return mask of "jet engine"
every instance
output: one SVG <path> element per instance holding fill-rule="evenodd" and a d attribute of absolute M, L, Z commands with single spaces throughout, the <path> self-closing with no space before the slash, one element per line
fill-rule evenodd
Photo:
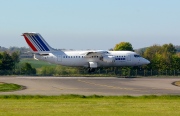
<path fill-rule="evenodd" d="M 111 63 L 115 61 L 115 57 L 113 56 L 103 56 L 102 59 L 102 61 L 109 63 Z"/>

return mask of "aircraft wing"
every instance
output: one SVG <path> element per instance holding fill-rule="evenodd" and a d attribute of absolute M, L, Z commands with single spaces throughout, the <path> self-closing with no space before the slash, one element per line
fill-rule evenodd
<path fill-rule="evenodd" d="M 97 50 L 99 51 L 89 51 L 83 54 L 85 54 L 85 57 L 98 56 L 103 56 L 109 54 L 109 52 L 107 51 Z"/>

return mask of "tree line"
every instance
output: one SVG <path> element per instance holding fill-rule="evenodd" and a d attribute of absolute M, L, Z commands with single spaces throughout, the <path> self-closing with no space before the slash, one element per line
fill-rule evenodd
<path fill-rule="evenodd" d="M 19 54 L 20 54 L 19 52 L 15 52 L 9 53 L 5 51 L 3 52 L 1 52 L 0 55 L 0 75 L 11 75 L 15 74 L 13 75 L 22 74 L 36 74 L 36 69 L 31 66 L 32 65 L 28 63 L 24 63 L 20 65 L 19 63 L 20 61 Z"/>
<path fill-rule="evenodd" d="M 171 43 L 162 45 L 155 45 L 145 48 L 137 50 L 133 50 L 133 49 L 132 45 L 128 42 L 122 42 L 118 44 L 117 43 L 115 47 L 114 46 L 114 50 L 123 50 L 134 51 L 141 55 L 143 57 L 149 60 L 151 63 L 147 65 L 143 66 L 142 65 L 142 69 L 147 70 L 180 70 L 180 53 L 178 52 L 177 51 L 177 46 L 175 46 L 172 44 Z"/>
<path fill-rule="evenodd" d="M 179 53 L 174 45 L 170 43 L 170 44 L 159 45 L 155 45 L 145 48 L 137 50 L 134 50 L 130 42 L 121 42 L 117 44 L 116 44 L 114 48 L 110 50 L 118 51 L 117 50 L 121 51 L 122 50 L 130 51 L 134 51 L 141 55 L 143 57 L 147 59 L 151 62 L 150 64 L 139 67 L 140 66 L 132 67 L 118 67 L 98 68 L 96 72 L 93 74 L 102 74 L 110 76 L 113 75 L 118 75 L 125 76 L 132 75 L 136 76 L 139 75 L 143 76 L 164 75 L 177 75 L 179 74 L 180 66 L 180 53 Z M 59 66 L 53 67 L 49 67 L 45 66 L 47 67 L 42 67 L 40 71 L 38 71 L 39 75 L 56 76 L 69 75 L 73 75 L 77 74 L 86 75 L 88 74 L 86 70 L 85 72 L 86 69 L 80 68 L 72 68 Z"/>
<path fill-rule="evenodd" d="M 130 42 L 121 42 L 117 44 L 116 44 L 114 48 L 111 50 L 121 50 L 134 51 L 141 55 L 143 57 L 147 59 L 151 62 L 150 64 L 139 67 L 118 67 L 100 68 L 94 73 L 99 74 L 110 74 L 108 75 L 115 74 L 130 75 L 130 73 L 135 74 L 142 73 L 142 75 L 149 74 L 147 73 L 152 74 L 152 70 L 158 71 L 164 73 L 162 74 L 167 74 L 169 70 L 172 74 L 175 74 L 180 70 L 180 54 L 177 49 L 177 47 L 170 43 L 169 44 L 159 45 L 154 45 L 146 48 L 135 50 L 133 48 Z M 18 48 L 14 48 L 12 47 L 13 52 L 4 51 L 0 53 L 0 75 L 20 75 L 18 74 L 27 75 L 46 75 L 50 76 L 55 75 L 53 76 L 69 75 L 73 75 L 78 74 L 76 75 L 83 74 L 87 74 L 86 69 L 82 68 L 76 68 L 59 66 L 49 67 L 45 66 L 38 69 L 38 70 L 32 67 L 30 63 L 26 63 L 20 64 L 20 60 L 19 56 L 21 52 L 20 52 Z M 23 48 L 21 49 L 27 51 L 29 49 Z M 16 51 L 13 50 L 18 50 Z"/>

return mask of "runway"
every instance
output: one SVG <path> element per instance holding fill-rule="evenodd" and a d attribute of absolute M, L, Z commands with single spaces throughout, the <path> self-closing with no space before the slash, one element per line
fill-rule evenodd
<path fill-rule="evenodd" d="M 10 92 L 0 92 L 0 95 L 6 95 L 10 94 L 17 95 L 53 95 L 70 94 L 91 95 L 95 95 L 93 94 L 100 95 L 131 95 L 135 96 L 148 95 L 180 95 L 180 87 L 172 85 L 173 82 L 178 81 L 180 80 L 180 78 L 145 78 L 147 77 L 139 78 L 125 78 L 105 77 L 0 77 L 0 82 L 11 83 L 13 83 L 21 85 L 26 87 L 26 89 L 18 91 Z"/>

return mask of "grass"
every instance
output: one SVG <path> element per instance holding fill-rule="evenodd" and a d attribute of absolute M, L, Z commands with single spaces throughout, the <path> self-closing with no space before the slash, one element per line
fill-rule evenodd
<path fill-rule="evenodd" d="M 177 81 L 173 83 L 174 85 L 179 86 L 180 86 L 180 81 Z"/>
<path fill-rule="evenodd" d="M 73 116 L 85 116 L 83 115 L 90 116 L 97 116 L 101 115 L 106 116 L 112 115 L 110 116 L 120 116 L 118 115 L 125 116 L 129 115 L 132 116 L 157 116 L 155 115 L 162 116 L 170 116 L 168 115 L 179 116 L 180 114 L 180 96 L 142 96 L 138 97 L 128 96 L 99 96 L 95 95 L 91 96 L 73 95 L 50 96 L 28 96 L 30 95 L 25 96 L 21 96 L 13 95 L 8 96 L 2 95 L 4 96 L 0 96 L 0 115 L 4 115 L 8 116 L 13 115 L 24 115 L 28 116 L 35 115 L 45 115 L 52 116 L 50 115 Z"/>
<path fill-rule="evenodd" d="M 25 63 L 26 62 L 31 64 L 33 66 L 31 67 L 37 68 L 41 68 L 43 66 L 55 66 L 57 65 L 53 64 L 43 61 L 31 59 L 21 59 L 20 64 Z"/>
<path fill-rule="evenodd" d="M 16 84 L 6 83 L 0 83 L 0 92 L 4 92 L 11 91 L 19 90 L 23 87 L 21 86 Z"/>

